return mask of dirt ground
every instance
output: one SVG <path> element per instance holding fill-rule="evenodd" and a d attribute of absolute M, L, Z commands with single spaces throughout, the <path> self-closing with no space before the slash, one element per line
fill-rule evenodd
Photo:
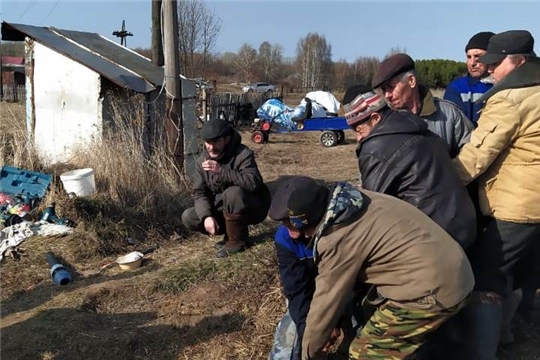
<path fill-rule="evenodd" d="M 94 275 L 87 275 L 102 265 L 114 260 L 114 256 L 68 264 L 74 275 L 73 282 L 65 286 L 56 286 L 51 281 L 43 253 L 51 248 L 59 250 L 80 246 L 85 237 L 76 231 L 72 236 L 49 238 L 31 238 L 24 243 L 25 255 L 18 263 L 8 257 L 0 267 L 1 291 L 1 360 L 148 359 L 156 360 L 191 359 L 265 359 L 271 346 L 274 328 L 285 310 L 285 302 L 281 291 L 272 239 L 275 225 L 269 221 L 249 229 L 257 244 L 246 252 L 226 259 L 214 259 L 213 239 L 200 235 L 163 240 L 156 251 L 146 256 L 141 268 L 131 271 L 122 271 L 116 266 Z M 345 180 L 357 183 L 358 175 L 354 153 L 355 145 L 352 132 L 346 131 L 346 144 L 326 149 L 319 144 L 318 133 L 271 134 L 269 143 L 258 145 L 251 143 L 249 132 L 243 132 L 243 140 L 254 150 L 264 179 L 270 183 L 285 175 L 302 174 L 329 181 Z M 500 360 L 527 360 L 540 359 L 540 317 L 538 311 L 533 318 L 520 322 L 516 332 L 516 344 L 500 350 Z"/>

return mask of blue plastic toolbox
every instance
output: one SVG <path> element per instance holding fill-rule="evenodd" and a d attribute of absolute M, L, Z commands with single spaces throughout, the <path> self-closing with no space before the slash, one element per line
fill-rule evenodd
<path fill-rule="evenodd" d="M 9 166 L 2 166 L 0 173 L 0 192 L 15 195 L 21 195 L 30 198 L 42 198 L 45 194 L 52 180 L 52 176 L 44 173 L 36 172 Z"/>

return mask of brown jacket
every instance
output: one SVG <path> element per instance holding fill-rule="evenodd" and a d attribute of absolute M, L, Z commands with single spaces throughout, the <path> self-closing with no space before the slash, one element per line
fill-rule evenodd
<path fill-rule="evenodd" d="M 343 226 L 336 225 L 326 228 L 319 239 L 315 238 L 315 247 L 318 272 L 315 291 L 306 323 L 302 346 L 303 358 L 314 357 L 325 345 L 348 301 L 350 293 L 358 282 L 362 282 L 375 285 L 381 295 L 398 303 L 405 308 L 433 310 L 438 310 L 451 307 L 461 302 L 472 290 L 474 283 L 471 267 L 461 247 L 441 228 L 422 212 L 410 204 L 387 195 L 362 190 L 363 198 L 363 210 L 359 218 L 353 221 L 342 221 Z M 346 214 L 352 211 L 341 211 Z"/>
<path fill-rule="evenodd" d="M 484 95 L 488 100 L 480 116 L 477 127 L 472 133 L 470 143 L 464 146 L 458 157 L 454 161 L 461 178 L 466 184 L 478 177 L 480 207 L 483 214 L 501 220 L 519 223 L 540 223 L 540 59 L 535 59 L 524 64 L 513 71 Z"/>

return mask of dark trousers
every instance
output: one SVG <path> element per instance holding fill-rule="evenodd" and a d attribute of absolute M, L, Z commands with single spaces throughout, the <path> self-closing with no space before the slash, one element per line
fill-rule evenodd
<path fill-rule="evenodd" d="M 270 196 L 269 192 L 265 192 L 261 197 L 238 186 L 231 186 L 222 193 L 215 195 L 212 215 L 219 224 L 219 230 L 218 234 L 224 234 L 225 228 L 225 221 L 223 213 L 238 215 L 237 214 L 245 216 L 246 223 L 252 225 L 260 223 L 266 218 L 270 204 Z M 203 220 L 199 218 L 193 206 L 185 210 L 182 215 L 182 222 L 190 230 L 206 233 Z"/>
<path fill-rule="evenodd" d="M 488 218 L 485 229 L 479 234 L 477 241 L 468 252 L 470 261 L 474 272 L 476 283 L 475 289 L 480 291 L 489 292 L 494 292 L 503 297 L 506 297 L 508 291 L 507 282 L 508 277 L 515 277 L 518 270 L 518 265 L 527 255 L 532 248 L 533 242 L 540 240 L 540 224 L 523 224 L 504 221 L 492 218 Z"/>

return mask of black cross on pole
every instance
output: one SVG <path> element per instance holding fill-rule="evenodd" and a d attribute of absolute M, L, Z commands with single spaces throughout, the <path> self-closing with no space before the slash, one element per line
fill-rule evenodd
<path fill-rule="evenodd" d="M 121 38 L 121 45 L 123 46 L 127 46 L 127 41 L 126 37 L 128 36 L 132 36 L 134 35 L 130 32 L 126 31 L 125 26 L 125 20 L 123 20 L 122 23 L 122 30 L 120 31 L 115 31 L 112 33 L 113 35 Z"/>

